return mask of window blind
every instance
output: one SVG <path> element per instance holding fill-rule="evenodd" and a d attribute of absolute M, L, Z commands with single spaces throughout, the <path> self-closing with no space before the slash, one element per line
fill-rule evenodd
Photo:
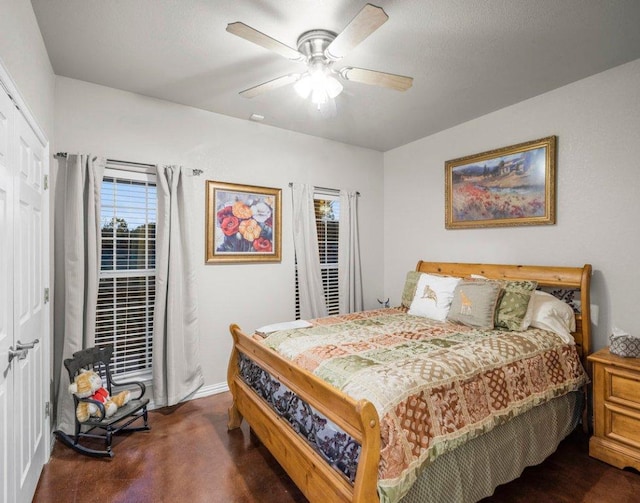
<path fill-rule="evenodd" d="M 328 315 L 339 314 L 339 300 L 338 283 L 339 279 L 338 264 L 338 247 L 340 208 L 338 192 L 325 190 L 314 194 L 314 208 L 317 232 L 318 250 L 320 261 L 320 266 L 327 311 Z M 295 318 L 300 320 L 300 303 L 297 266 L 296 264 L 295 279 Z"/>
<path fill-rule="evenodd" d="M 316 196 L 314 201 L 321 273 L 328 315 L 339 314 L 338 281 L 338 249 L 339 227 L 339 200 L 337 196 L 322 195 Z"/>
<path fill-rule="evenodd" d="M 155 300 L 155 259 L 157 198 L 155 174 L 106 169 L 101 190 L 101 239 L 101 263 L 98 296 L 95 342 L 97 346 L 114 345 L 112 372 L 116 375 L 150 373 L 152 365 L 153 312 Z"/>

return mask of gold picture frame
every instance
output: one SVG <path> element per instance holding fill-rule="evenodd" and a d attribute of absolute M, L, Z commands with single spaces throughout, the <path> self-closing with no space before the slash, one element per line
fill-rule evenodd
<path fill-rule="evenodd" d="M 206 183 L 206 243 L 205 260 L 206 264 L 219 263 L 268 262 L 281 262 L 281 189 L 228 183 L 209 180 Z"/>
<path fill-rule="evenodd" d="M 556 224 L 556 192 L 555 187 L 556 135 L 544 138 L 460 158 L 451 160 L 445 162 L 445 229 L 451 229 Z"/>

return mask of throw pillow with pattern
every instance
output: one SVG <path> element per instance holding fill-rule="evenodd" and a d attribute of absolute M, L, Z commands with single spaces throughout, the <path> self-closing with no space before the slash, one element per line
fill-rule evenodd
<path fill-rule="evenodd" d="M 522 322 L 527 312 L 532 293 L 537 289 L 537 282 L 533 281 L 501 281 L 503 287 L 504 293 L 497 306 L 495 327 L 498 328 L 513 331 L 522 331 Z"/>
<path fill-rule="evenodd" d="M 401 304 L 403 307 L 410 308 L 412 302 L 415 295 L 418 281 L 420 277 L 423 273 L 416 271 L 409 271 L 406 276 L 404 288 L 402 293 Z"/>

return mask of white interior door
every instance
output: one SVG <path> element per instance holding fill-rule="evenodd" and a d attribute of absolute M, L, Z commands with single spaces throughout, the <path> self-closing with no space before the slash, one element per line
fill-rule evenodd
<path fill-rule="evenodd" d="M 21 113 L 16 115 L 17 174 L 14 179 L 15 238 L 14 243 L 14 339 L 16 349 L 28 349 L 24 358 L 15 359 L 14 374 L 14 429 L 16 441 L 17 501 L 30 501 L 33 495 L 46 458 L 45 449 L 45 395 L 43 370 L 45 365 L 44 352 L 45 319 L 43 277 L 44 257 L 43 253 L 44 219 L 46 208 L 44 204 L 43 171 L 45 149 Z"/>
<path fill-rule="evenodd" d="M 41 134 L 37 134 L 4 90 L 0 86 L 0 475 L 3 479 L 0 488 L 0 503 L 26 503 L 32 500 L 42 468 L 48 458 L 50 433 L 49 418 L 45 416 L 45 404 L 49 399 L 49 309 L 44 299 L 44 286 L 48 283 L 49 261 L 48 191 L 44 190 L 43 182 L 48 166 L 48 147 Z M 0 65 L 0 83 L 7 83 L 7 77 Z M 12 96 L 17 96 L 16 90 L 10 87 Z"/>
<path fill-rule="evenodd" d="M 14 446 L 13 423 L 13 378 L 14 374 L 11 370 L 9 360 L 9 349 L 13 344 L 13 255 L 13 227 L 12 223 L 13 201 L 13 179 L 9 152 L 12 133 L 15 107 L 4 91 L 0 90 L 0 474 L 2 481 L 0 488 L 0 502 L 5 503 L 12 501 L 15 490 L 14 485 L 15 476 L 13 458 Z"/>

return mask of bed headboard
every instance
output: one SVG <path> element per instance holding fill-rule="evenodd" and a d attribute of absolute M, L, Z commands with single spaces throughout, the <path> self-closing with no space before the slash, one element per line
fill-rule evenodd
<path fill-rule="evenodd" d="M 566 289 L 579 290 L 581 312 L 576 314 L 576 330 L 573 334 L 578 352 L 584 364 L 591 351 L 590 285 L 592 269 L 590 263 L 580 267 L 565 267 L 541 266 L 486 264 L 431 262 L 419 261 L 415 270 L 420 272 L 461 277 L 467 277 L 473 274 L 481 275 L 490 279 L 523 280 L 536 281 L 539 286 Z"/>

